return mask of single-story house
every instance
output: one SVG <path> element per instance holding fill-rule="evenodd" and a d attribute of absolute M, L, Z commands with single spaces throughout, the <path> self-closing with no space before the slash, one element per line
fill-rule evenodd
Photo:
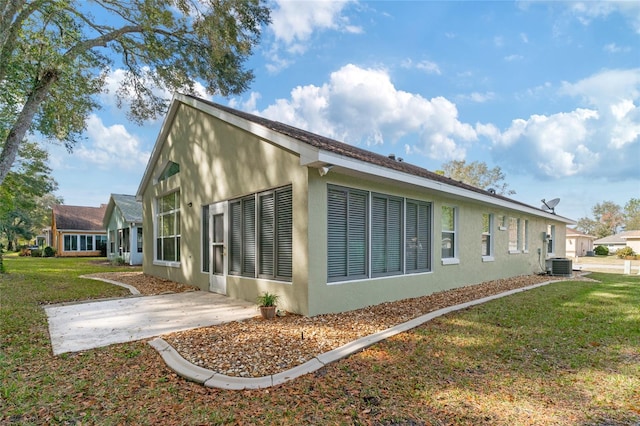
<path fill-rule="evenodd" d="M 635 253 L 640 253 L 640 230 L 628 230 L 630 231 L 625 231 L 599 239 L 594 241 L 594 245 L 607 247 L 612 254 L 625 247 L 631 247 Z"/>
<path fill-rule="evenodd" d="M 144 247 L 144 272 L 251 302 L 264 291 L 280 295 L 279 309 L 310 316 L 355 309 L 388 301 L 416 297 L 490 280 L 545 271 L 547 259 L 565 256 L 566 225 L 574 221 L 494 193 L 458 182 L 390 156 L 379 155 L 357 147 L 195 97 L 177 94 L 173 99 L 135 197 L 143 203 Z"/>
<path fill-rule="evenodd" d="M 143 260 L 142 203 L 136 200 L 134 195 L 111 194 L 105 213 L 103 220 L 103 226 L 107 232 L 107 258 L 112 259 L 120 258 L 126 263 L 132 265 L 141 265 Z"/>
<path fill-rule="evenodd" d="M 103 204 L 99 207 L 94 207 L 63 205 L 54 205 L 52 209 L 52 223 L 51 228 L 52 246 L 56 251 L 56 256 L 66 257 L 91 256 L 100 256 L 102 246 L 106 244 L 106 232 L 102 225 L 102 219 L 107 206 Z"/>
<path fill-rule="evenodd" d="M 593 242 L 597 238 L 572 228 L 567 228 L 566 235 L 566 257 L 586 257 L 588 252 L 592 252 L 594 247 Z"/>

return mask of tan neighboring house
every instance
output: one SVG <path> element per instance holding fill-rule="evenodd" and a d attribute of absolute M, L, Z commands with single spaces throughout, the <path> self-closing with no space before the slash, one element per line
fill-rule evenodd
<path fill-rule="evenodd" d="M 126 263 L 130 265 L 141 265 L 143 260 L 142 203 L 136 200 L 135 196 L 131 195 L 115 194 L 111 194 L 105 212 L 102 224 L 107 233 L 107 258 L 112 259 L 120 258 Z"/>
<path fill-rule="evenodd" d="M 102 222 L 106 208 L 106 204 L 99 207 L 94 207 L 63 205 L 54 205 L 52 209 L 52 221 L 51 230 L 52 246 L 56 251 L 56 256 L 67 257 L 92 256 L 100 256 L 101 253 L 100 248 L 106 244 L 107 237 Z"/>
<path fill-rule="evenodd" d="M 572 228 L 567 228 L 566 235 L 566 257 L 582 257 L 587 256 L 589 252 L 593 256 L 594 243 L 595 237 Z"/>
<path fill-rule="evenodd" d="M 594 241 L 594 245 L 597 246 L 601 245 L 608 248 L 610 253 L 614 253 L 618 250 L 627 246 L 632 248 L 635 253 L 640 253 L 640 230 L 630 230 L 621 232 L 614 235 L 608 236 Z"/>
<path fill-rule="evenodd" d="M 546 260 L 565 256 L 566 226 L 574 221 L 497 194 L 466 185 L 392 157 L 383 156 L 341 142 L 197 98 L 179 94 L 174 97 L 136 194 L 143 205 L 144 272 L 251 302 L 265 290 L 280 295 L 279 308 L 309 316 L 351 310 L 388 301 L 416 297 L 494 279 L 543 272 Z"/>

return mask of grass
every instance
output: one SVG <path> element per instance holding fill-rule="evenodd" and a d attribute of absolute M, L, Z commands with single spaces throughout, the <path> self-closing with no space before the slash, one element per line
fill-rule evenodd
<path fill-rule="evenodd" d="M 0 277 L 0 424 L 286 424 L 351 424 L 398 425 L 486 424 L 509 425 L 637 425 L 640 420 L 640 277 L 609 274 L 593 274 L 600 282 L 562 282 L 505 298 L 444 317 L 390 339 L 312 374 L 272 389 L 239 392 L 210 389 L 185 381 L 166 368 L 158 354 L 142 341 L 53 357 L 42 304 L 124 295 L 124 289 L 101 282 L 77 278 L 82 274 L 119 269 L 109 265 L 97 265 L 85 259 L 39 259 L 4 257 L 8 273 Z"/>

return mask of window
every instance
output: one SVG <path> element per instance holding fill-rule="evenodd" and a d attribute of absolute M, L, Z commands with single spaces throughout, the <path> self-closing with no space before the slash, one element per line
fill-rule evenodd
<path fill-rule="evenodd" d="M 334 281 L 367 277 L 368 273 L 368 192 L 341 187 L 329 186 L 328 194 L 328 281 Z"/>
<path fill-rule="evenodd" d="M 555 254 L 555 225 L 548 225 L 547 228 L 547 255 L 551 255 Z"/>
<path fill-rule="evenodd" d="M 64 235 L 64 251 L 77 251 L 78 249 L 78 242 L 77 235 Z"/>
<path fill-rule="evenodd" d="M 179 164 L 170 161 L 165 167 L 162 172 L 158 178 L 158 182 L 163 181 L 174 175 L 179 173 L 180 172 L 180 168 Z"/>
<path fill-rule="evenodd" d="M 110 232 L 109 230 L 109 250 L 110 254 L 112 254 L 116 253 L 116 235 L 115 230 L 111 230 Z"/>
<path fill-rule="evenodd" d="M 507 230 L 507 218 L 505 215 L 501 215 L 499 216 L 498 217 L 498 229 L 502 231 Z"/>
<path fill-rule="evenodd" d="M 120 241 L 123 253 L 129 253 L 130 251 L 130 229 L 128 228 L 124 228 L 120 231 L 122 232 L 121 241 Z"/>
<path fill-rule="evenodd" d="M 157 199 L 156 230 L 156 260 L 170 262 L 180 262 L 180 192 L 173 192 Z"/>
<path fill-rule="evenodd" d="M 493 256 L 493 214 L 483 214 L 482 217 L 483 224 L 481 240 L 481 253 L 483 257 L 485 259 Z"/>
<path fill-rule="evenodd" d="M 379 194 L 373 194 L 371 202 L 371 268 L 372 276 L 377 276 L 393 274 L 397 274 L 402 272 L 403 246 L 403 199 Z"/>
<path fill-rule="evenodd" d="M 93 235 L 80 235 L 79 238 L 80 242 L 79 246 L 80 246 L 79 250 L 82 251 L 93 251 Z"/>
<path fill-rule="evenodd" d="M 457 208 L 448 206 L 442 206 L 441 224 L 442 230 L 442 259 L 452 259 L 457 257 L 457 245 L 456 224 Z"/>
<path fill-rule="evenodd" d="M 405 199 L 400 197 L 329 185 L 327 192 L 328 216 L 327 227 L 327 273 L 329 282 L 430 271 L 431 267 L 431 203 Z"/>
<path fill-rule="evenodd" d="M 407 273 L 427 271 L 431 270 L 431 205 L 428 203 L 410 200 L 406 200 L 406 206 L 405 251 L 406 255 L 405 262 L 405 270 Z"/>
<path fill-rule="evenodd" d="M 509 234 L 509 245 L 508 247 L 509 253 L 519 253 L 522 246 L 521 234 L 521 222 L 519 218 L 510 217 L 508 230 Z"/>
<path fill-rule="evenodd" d="M 138 227 L 137 230 L 137 251 L 138 253 L 142 253 L 143 251 L 143 229 L 140 227 Z"/>
<path fill-rule="evenodd" d="M 101 251 L 106 247 L 107 241 L 107 236 L 105 235 L 96 235 L 95 238 L 95 250 L 97 251 Z"/>
<path fill-rule="evenodd" d="M 259 195 L 259 266 L 258 273 L 259 277 L 271 278 L 290 279 L 292 275 L 292 196 L 291 186 L 283 189 L 265 193 Z"/>
<path fill-rule="evenodd" d="M 292 280 L 292 251 L 293 221 L 292 190 L 289 186 L 282 188 L 253 195 L 229 202 L 229 274 L 287 280 Z"/>

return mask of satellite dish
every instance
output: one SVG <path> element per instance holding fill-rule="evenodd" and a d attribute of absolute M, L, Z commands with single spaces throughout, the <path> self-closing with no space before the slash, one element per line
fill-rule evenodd
<path fill-rule="evenodd" d="M 549 211 L 554 214 L 555 214 L 555 207 L 559 204 L 560 200 L 559 198 L 555 198 L 546 202 L 544 198 L 541 200 L 543 204 L 540 208 L 547 211 Z"/>

